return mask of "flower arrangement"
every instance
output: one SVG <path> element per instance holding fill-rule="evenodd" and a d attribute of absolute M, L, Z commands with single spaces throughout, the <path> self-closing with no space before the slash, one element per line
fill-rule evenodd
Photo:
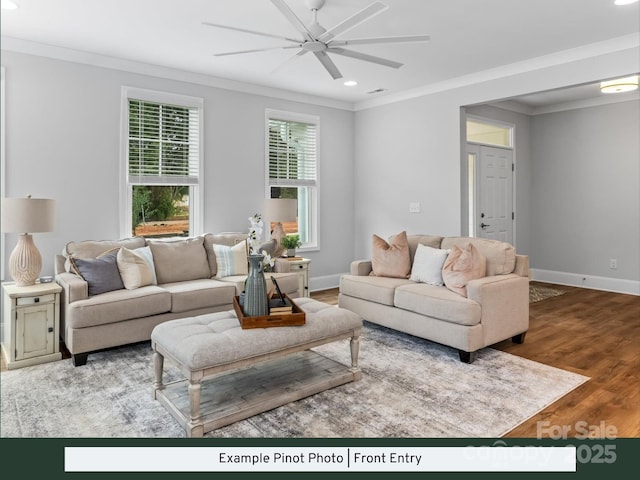
<path fill-rule="evenodd" d="M 250 227 L 247 241 L 248 241 L 249 254 L 262 254 L 264 257 L 263 262 L 263 269 L 265 272 L 273 269 L 275 262 L 275 258 L 272 258 L 271 255 L 264 250 L 260 251 L 261 240 L 263 231 L 264 223 L 262 219 L 262 214 L 257 213 L 250 217 L 249 216 Z"/>

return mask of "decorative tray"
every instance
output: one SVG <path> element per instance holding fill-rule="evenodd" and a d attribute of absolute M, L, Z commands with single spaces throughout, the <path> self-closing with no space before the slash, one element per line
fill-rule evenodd
<path fill-rule="evenodd" d="M 242 329 L 261 328 L 292 326 L 299 326 L 305 324 L 305 312 L 299 308 L 291 298 L 284 294 L 286 298 L 292 305 L 292 313 L 278 313 L 265 316 L 245 316 L 239 300 L 239 296 L 234 296 L 233 303 L 234 309 L 240 323 Z"/>

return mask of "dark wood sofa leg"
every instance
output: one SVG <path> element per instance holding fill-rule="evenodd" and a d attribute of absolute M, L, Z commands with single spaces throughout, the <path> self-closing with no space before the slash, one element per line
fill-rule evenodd
<path fill-rule="evenodd" d="M 73 354 L 72 357 L 73 365 L 76 367 L 85 365 L 87 362 L 88 356 L 88 352 L 86 353 Z"/>
<path fill-rule="evenodd" d="M 523 344 L 525 340 L 526 332 L 524 332 L 522 333 L 512 337 L 512 342 L 516 344 Z"/>
<path fill-rule="evenodd" d="M 475 356 L 474 353 L 476 352 L 469 352 L 461 350 L 458 350 L 459 356 L 461 362 L 469 364 L 473 362 Z"/>

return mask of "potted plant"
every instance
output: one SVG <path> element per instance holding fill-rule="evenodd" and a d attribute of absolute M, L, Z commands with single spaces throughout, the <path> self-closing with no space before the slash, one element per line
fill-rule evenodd
<path fill-rule="evenodd" d="M 296 252 L 296 248 L 301 247 L 301 242 L 298 234 L 294 234 L 292 235 L 287 235 L 282 238 L 281 243 L 282 247 L 287 250 L 287 257 L 295 257 Z"/>

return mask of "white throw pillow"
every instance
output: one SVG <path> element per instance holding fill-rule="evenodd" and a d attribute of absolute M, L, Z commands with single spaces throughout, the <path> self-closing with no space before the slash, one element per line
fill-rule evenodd
<path fill-rule="evenodd" d="M 216 259 L 217 267 L 215 278 L 221 278 L 234 275 L 244 275 L 248 274 L 247 243 L 245 240 L 233 246 L 213 244 L 213 248 Z"/>
<path fill-rule="evenodd" d="M 440 286 L 444 285 L 442 274 L 442 269 L 445 262 L 450 251 L 449 249 L 438 249 L 421 244 L 418 244 L 411 271 L 410 280 L 417 282 Z"/>
<path fill-rule="evenodd" d="M 116 260 L 118 269 L 125 288 L 131 290 L 139 288 L 151 284 L 153 277 L 151 270 L 147 261 L 141 254 L 123 247 L 118 250 Z"/>
<path fill-rule="evenodd" d="M 153 256 L 151 250 L 149 246 L 144 246 L 146 247 L 137 248 L 133 251 L 143 257 L 149 266 L 152 276 L 151 285 L 156 285 L 158 284 L 155 271 L 155 266 Z"/>

